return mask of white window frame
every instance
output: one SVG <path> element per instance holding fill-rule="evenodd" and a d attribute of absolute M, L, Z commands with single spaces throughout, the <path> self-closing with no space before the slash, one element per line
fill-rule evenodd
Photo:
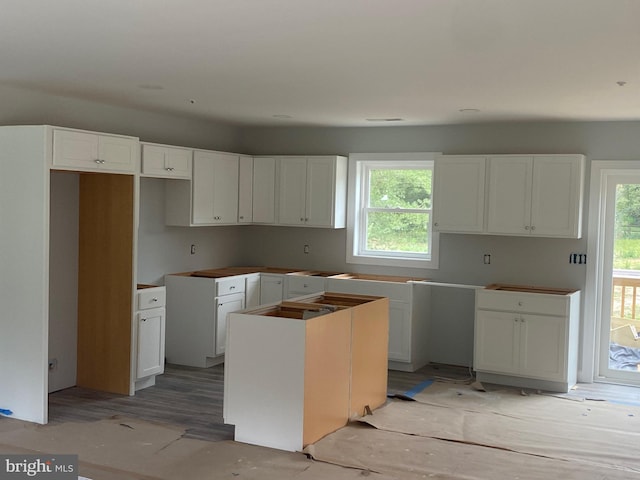
<path fill-rule="evenodd" d="M 430 253 L 424 256 L 399 253 L 395 252 L 382 255 L 378 252 L 368 252 L 365 248 L 365 238 L 362 234 L 365 230 L 363 223 L 362 208 L 366 203 L 364 182 L 368 170 L 375 168 L 375 164 L 379 162 L 380 166 L 388 166 L 396 164 L 398 168 L 433 167 L 435 158 L 441 154 L 433 152 L 416 152 L 412 153 L 354 153 L 349 155 L 347 229 L 347 263 L 355 264 L 437 269 L 439 256 L 439 234 L 433 230 L 433 213 L 429 216 L 430 222 L 427 230 L 431 232 Z"/>

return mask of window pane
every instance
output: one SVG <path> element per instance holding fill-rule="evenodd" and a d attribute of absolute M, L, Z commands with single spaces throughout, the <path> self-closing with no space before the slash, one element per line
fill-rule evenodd
<path fill-rule="evenodd" d="M 427 226 L 429 222 L 429 213 L 424 213 L 371 212 L 367 216 L 367 233 L 366 250 L 393 252 L 429 253 L 427 243 Z"/>
<path fill-rule="evenodd" d="M 431 209 L 431 183 L 432 171 L 425 169 L 406 170 L 374 169 L 370 171 L 369 183 L 369 206 L 379 208 L 408 208 Z"/>

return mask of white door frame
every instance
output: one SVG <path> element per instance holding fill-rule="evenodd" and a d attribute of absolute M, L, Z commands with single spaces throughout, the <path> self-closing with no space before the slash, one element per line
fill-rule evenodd
<path fill-rule="evenodd" d="M 587 274 L 586 278 L 581 349 L 581 366 L 578 376 L 579 381 L 584 382 L 601 381 L 605 380 L 599 373 L 599 361 L 601 329 L 600 314 L 603 310 L 604 264 L 603 252 L 605 243 L 605 229 L 602 228 L 606 206 L 606 196 L 607 184 L 615 177 L 622 175 L 640 175 L 640 161 L 592 161 L 588 216 Z"/>

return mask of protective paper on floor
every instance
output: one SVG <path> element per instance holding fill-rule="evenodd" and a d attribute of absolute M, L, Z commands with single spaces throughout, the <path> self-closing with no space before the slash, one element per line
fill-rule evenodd
<path fill-rule="evenodd" d="M 362 471 L 330 464 L 316 462 L 299 453 L 287 452 L 229 441 L 213 442 L 183 438 L 183 430 L 169 425 L 159 424 L 123 417 L 117 417 L 96 422 L 68 423 L 53 425 L 39 425 L 13 420 L 0 426 L 0 451 L 8 453 L 31 453 L 38 452 L 78 454 L 80 475 L 96 480 L 174 480 L 178 479 L 207 480 L 238 478 L 248 480 L 279 480 L 291 478 L 306 480 L 334 479 L 339 480 L 353 480 L 362 478 Z M 365 472 L 373 480 L 392 480 L 390 476 Z"/>
<path fill-rule="evenodd" d="M 640 478 L 640 474 L 598 465 L 590 465 L 484 447 L 374 429 L 363 425 L 350 425 L 329 435 L 307 449 L 315 459 L 336 464 L 348 465 L 388 475 L 398 479 L 436 479 L 493 480 L 509 479 L 546 480 L 552 479 L 573 480 L 631 480 Z"/>
<path fill-rule="evenodd" d="M 600 465 L 640 473 L 640 407 L 626 407 L 598 402 L 575 402 L 542 395 L 522 396 L 512 392 L 470 392 L 465 386 L 442 389 L 431 398 L 432 403 L 393 401 L 361 420 L 379 429 L 412 435 L 465 443 L 558 459 L 575 461 L 585 465 Z M 420 398 L 428 398 L 425 392 Z"/>

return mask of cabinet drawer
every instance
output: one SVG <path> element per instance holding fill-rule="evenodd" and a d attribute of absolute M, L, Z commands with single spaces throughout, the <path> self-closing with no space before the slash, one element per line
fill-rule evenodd
<path fill-rule="evenodd" d="M 137 291 L 137 309 L 142 310 L 151 308 L 164 307 L 166 303 L 166 291 L 164 286 L 160 287 L 157 287 L 141 289 Z"/>
<path fill-rule="evenodd" d="M 236 276 L 227 278 L 216 280 L 216 296 L 226 295 L 233 293 L 241 293 L 245 291 L 245 278 L 241 276 Z"/>
<path fill-rule="evenodd" d="M 291 298 L 292 294 L 299 295 L 303 295 L 309 293 L 321 292 L 325 290 L 325 277 L 301 276 L 287 276 L 288 288 L 288 297 Z"/>
<path fill-rule="evenodd" d="M 489 290 L 478 290 L 476 296 L 476 307 L 479 309 L 524 312 L 546 315 L 552 315 L 563 316 L 567 315 L 568 301 L 568 297 L 563 295 L 517 292 L 509 292 Z"/>

